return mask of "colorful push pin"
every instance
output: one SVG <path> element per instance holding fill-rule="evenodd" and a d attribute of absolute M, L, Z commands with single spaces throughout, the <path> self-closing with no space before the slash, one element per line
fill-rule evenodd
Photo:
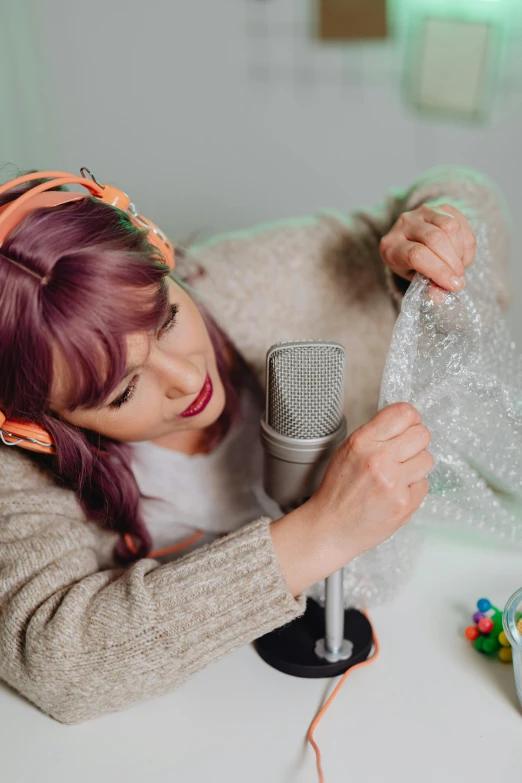
<path fill-rule="evenodd" d="M 498 652 L 498 658 L 503 662 L 507 663 L 512 661 L 512 651 L 511 647 L 501 647 L 501 648 Z"/>
<path fill-rule="evenodd" d="M 483 636 L 479 636 L 474 640 L 473 644 L 476 650 L 480 652 L 483 652 L 483 645 L 485 640 Z"/>
<path fill-rule="evenodd" d="M 471 641 L 475 641 L 479 636 L 479 632 L 478 628 L 474 625 L 472 626 L 468 626 L 465 631 L 465 637 Z"/>
<path fill-rule="evenodd" d="M 484 634 L 489 634 L 493 630 L 494 624 L 490 617 L 482 617 L 477 624 L 479 631 Z"/>
<path fill-rule="evenodd" d="M 483 644 L 483 651 L 490 655 L 496 653 L 500 646 L 497 639 L 491 635 L 484 639 Z"/>
<path fill-rule="evenodd" d="M 486 598 L 482 598 L 477 601 L 478 610 L 472 615 L 475 625 L 469 626 L 465 629 L 465 635 L 473 644 L 476 650 L 490 657 L 497 657 L 504 662 L 512 661 L 512 652 L 510 644 L 503 630 L 502 619 L 503 613 Z M 517 615 L 517 627 L 522 635 L 522 612 Z"/>
<path fill-rule="evenodd" d="M 492 622 L 494 627 L 493 631 L 497 636 L 501 633 L 503 629 L 502 618 L 502 613 L 499 611 L 494 613 L 491 617 Z"/>

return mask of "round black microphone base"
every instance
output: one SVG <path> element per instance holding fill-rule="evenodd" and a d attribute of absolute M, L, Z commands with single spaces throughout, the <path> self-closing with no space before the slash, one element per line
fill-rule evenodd
<path fill-rule="evenodd" d="M 272 667 L 284 673 L 303 678 L 324 678 L 338 676 L 353 666 L 367 659 L 371 651 L 373 643 L 372 627 L 366 616 L 356 609 L 346 609 L 344 613 L 344 638 L 353 643 L 353 650 L 349 659 L 331 663 L 316 654 L 316 643 L 325 636 L 325 610 L 314 599 L 308 598 L 305 614 L 287 625 L 277 629 L 255 640 L 254 645 L 261 658 Z"/>

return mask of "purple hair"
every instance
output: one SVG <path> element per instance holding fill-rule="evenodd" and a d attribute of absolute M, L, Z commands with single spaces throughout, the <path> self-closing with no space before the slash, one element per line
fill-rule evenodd
<path fill-rule="evenodd" d="M 9 233 L 0 250 L 0 409 L 10 418 L 36 422 L 52 434 L 57 447 L 55 456 L 30 455 L 50 468 L 62 484 L 74 489 L 89 519 L 121 534 L 114 553 L 117 560 L 125 565 L 151 553 L 151 539 L 141 515 L 139 490 L 131 469 L 132 446 L 71 425 L 49 410 L 49 398 L 53 381 L 53 360 L 58 352 L 65 362 L 75 383 L 69 397 L 69 408 L 98 404 L 117 387 L 126 365 L 126 333 L 157 330 L 169 312 L 166 278 L 169 272 L 157 249 L 147 241 L 147 231 L 137 228 L 123 212 L 88 195 L 83 199 L 55 207 L 34 209 Z M 193 297 L 211 339 L 226 397 L 225 409 L 210 431 L 209 445 L 212 450 L 225 436 L 240 413 L 239 396 L 241 387 L 248 386 L 262 399 L 262 390 L 251 368 L 205 307 Z M 0 207 L 46 179 L 39 179 L 18 186 L 0 196 Z M 37 279 L 6 259 L 11 259 L 49 280 L 43 287 Z M 190 278 L 171 273 L 174 280 L 190 292 Z M 124 537 L 129 532 L 137 547 L 130 549 Z M 186 252 L 177 248 L 177 259 Z M 62 185 L 53 190 L 69 190 Z"/>

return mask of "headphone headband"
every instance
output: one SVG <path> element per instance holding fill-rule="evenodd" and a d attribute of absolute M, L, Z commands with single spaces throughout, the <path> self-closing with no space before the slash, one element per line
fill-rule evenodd
<path fill-rule="evenodd" d="M 148 241 L 159 249 L 170 269 L 175 267 L 174 249 L 167 236 L 153 223 L 138 212 L 125 192 L 113 186 L 99 183 L 89 170 L 82 166 L 81 172 L 87 171 L 93 179 L 89 179 L 83 174 L 79 177 L 70 173 L 51 170 L 27 174 L 9 181 L 0 187 L 0 195 L 21 184 L 37 179 L 48 178 L 47 182 L 41 183 L 0 208 L 0 248 L 11 230 L 32 210 L 42 207 L 51 207 L 86 197 L 76 193 L 55 191 L 45 192 L 60 185 L 78 184 L 89 190 L 90 194 L 101 201 L 124 211 L 136 226 L 149 232 Z"/>
<path fill-rule="evenodd" d="M 9 181 L 0 186 L 0 195 L 21 184 L 37 179 L 47 178 L 48 181 L 35 186 L 0 208 L 0 248 L 9 234 L 31 211 L 42 207 L 51 208 L 58 205 L 85 198 L 86 194 L 50 190 L 58 185 L 79 184 L 86 188 L 92 196 L 125 212 L 133 224 L 137 227 L 148 231 L 147 240 L 159 250 L 167 266 L 172 270 L 175 266 L 174 249 L 167 236 L 153 223 L 138 212 L 125 192 L 113 186 L 98 183 L 93 174 L 83 166 L 80 177 L 66 172 L 56 171 L 42 171 L 24 175 Z M 55 453 L 55 446 L 51 435 L 37 424 L 7 419 L 0 409 L 0 440 L 7 446 L 19 446 L 26 449 L 43 453 Z M 89 173 L 91 180 L 85 176 L 84 171 Z"/>

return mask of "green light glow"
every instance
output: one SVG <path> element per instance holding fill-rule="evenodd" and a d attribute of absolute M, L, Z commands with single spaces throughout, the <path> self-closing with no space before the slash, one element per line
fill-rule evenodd
<path fill-rule="evenodd" d="M 401 28 L 412 14 L 430 14 L 442 16 L 453 16 L 474 21 L 487 21 L 504 25 L 522 16 L 522 3 L 518 0 L 388 0 L 391 14 Z"/>
<path fill-rule="evenodd" d="M 485 122 L 490 114 L 490 110 L 494 100 L 498 75 L 505 64 L 508 51 L 513 47 L 513 32 L 522 19 L 522 0 L 388 0 L 389 19 L 393 37 L 404 48 L 406 58 L 403 81 L 403 87 L 407 101 L 411 106 L 415 106 L 416 86 L 416 76 L 426 20 L 430 18 L 454 19 L 463 22 L 486 24 L 491 28 L 491 35 L 488 60 L 484 77 L 484 90 L 482 106 L 473 120 L 471 114 L 468 119 L 477 122 Z M 463 121 L 467 121 L 465 116 L 461 116 Z M 423 115 L 428 113 L 422 108 Z"/>

